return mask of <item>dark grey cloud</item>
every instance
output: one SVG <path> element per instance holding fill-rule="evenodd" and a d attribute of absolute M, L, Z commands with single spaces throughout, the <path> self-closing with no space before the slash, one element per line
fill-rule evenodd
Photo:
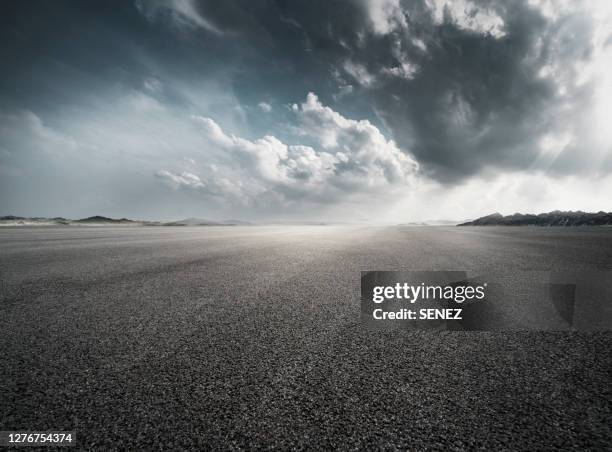
<path fill-rule="evenodd" d="M 335 100 L 344 112 L 365 115 L 375 122 L 382 120 L 400 146 L 415 155 L 428 175 L 447 183 L 454 183 L 488 168 L 504 170 L 530 169 L 540 154 L 539 140 L 547 133 L 555 133 L 560 124 L 575 121 L 574 117 L 560 117 L 558 112 L 568 102 L 588 104 L 592 101 L 592 85 L 588 84 L 570 93 L 558 94 L 562 85 L 573 85 L 580 76 L 580 66 L 589 64 L 593 57 L 594 17 L 580 8 L 559 18 L 548 17 L 544 10 L 531 2 L 508 2 L 490 0 L 460 1 L 446 4 L 442 1 L 365 1 L 265 2 L 233 1 L 228 2 L 196 1 L 189 13 L 197 27 L 197 17 L 203 18 L 228 42 L 240 42 L 244 49 L 241 53 L 255 73 L 239 72 L 236 76 L 235 89 L 241 99 L 251 103 L 260 92 L 270 95 L 272 90 L 286 100 L 296 96 L 294 88 L 316 92 L 324 99 Z M 580 168 L 580 160 L 570 148 L 550 169 L 568 174 Z M 542 70 L 556 64 L 558 77 L 541 76 Z M 149 6 L 158 12 L 163 6 Z"/>

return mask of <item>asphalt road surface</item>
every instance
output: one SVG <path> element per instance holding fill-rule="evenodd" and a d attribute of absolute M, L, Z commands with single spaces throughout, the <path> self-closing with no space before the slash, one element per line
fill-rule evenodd
<path fill-rule="evenodd" d="M 0 430 L 75 430 L 79 448 L 168 449 L 194 448 L 217 449 L 261 448 L 342 449 L 356 448 L 534 450 L 554 448 L 604 450 L 612 449 L 612 333 L 530 332 L 370 331 L 360 324 L 359 285 L 361 270 L 462 270 L 516 275 L 527 270 L 612 270 L 612 228 L 503 228 L 322 226 L 234 227 L 165 228 L 123 227 L 7 228 L 0 230 Z"/>

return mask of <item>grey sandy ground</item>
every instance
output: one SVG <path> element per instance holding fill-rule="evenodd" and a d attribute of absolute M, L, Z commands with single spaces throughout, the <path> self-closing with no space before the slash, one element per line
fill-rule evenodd
<path fill-rule="evenodd" d="M 281 227 L 8 229 L 0 231 L 0 351 L 0 429 L 75 429 L 82 448 L 166 448 L 197 447 L 215 449 L 264 447 L 293 448 L 453 448 L 520 449 L 573 448 L 610 449 L 612 442 L 612 333 L 538 333 L 378 332 L 365 330 L 359 323 L 359 279 L 361 270 L 447 270 L 498 271 L 612 268 L 612 230 L 600 229 L 350 227 L 346 226 Z"/>

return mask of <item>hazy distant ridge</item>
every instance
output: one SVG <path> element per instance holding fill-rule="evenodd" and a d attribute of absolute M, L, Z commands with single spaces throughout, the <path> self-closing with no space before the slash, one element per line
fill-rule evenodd
<path fill-rule="evenodd" d="M 150 221 L 133 220 L 125 218 L 116 219 L 98 215 L 80 219 L 74 220 L 58 217 L 53 218 L 37 217 L 24 217 L 10 215 L 0 217 L 0 226 L 53 226 L 57 225 L 92 226 L 114 225 L 137 226 L 194 226 L 237 225 L 248 225 L 252 223 L 240 220 L 226 220 L 217 222 L 203 219 L 193 218 L 168 222 Z"/>
<path fill-rule="evenodd" d="M 458 226 L 492 226 L 496 225 L 519 226 L 533 225 L 538 226 L 597 226 L 612 225 L 612 213 L 607 213 L 602 211 L 595 213 L 591 213 L 579 211 L 552 211 L 552 212 L 537 214 L 525 214 L 517 213 L 505 216 L 497 213 L 482 217 L 475 220 L 459 224 Z"/>

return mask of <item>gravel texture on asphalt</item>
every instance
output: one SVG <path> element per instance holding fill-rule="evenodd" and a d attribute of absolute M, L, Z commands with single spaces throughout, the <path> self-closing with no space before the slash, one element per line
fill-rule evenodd
<path fill-rule="evenodd" d="M 234 449 L 247 448 L 312 449 L 429 449 L 540 450 L 545 449 L 612 450 L 612 333 L 369 331 L 360 324 L 359 285 L 361 270 L 457 270 L 501 272 L 511 276 L 525 270 L 612 269 L 612 229 L 570 228 L 307 226 L 132 228 L 121 227 L 9 228 L 0 230 L 0 430 L 76 430 L 79 449 Z"/>

